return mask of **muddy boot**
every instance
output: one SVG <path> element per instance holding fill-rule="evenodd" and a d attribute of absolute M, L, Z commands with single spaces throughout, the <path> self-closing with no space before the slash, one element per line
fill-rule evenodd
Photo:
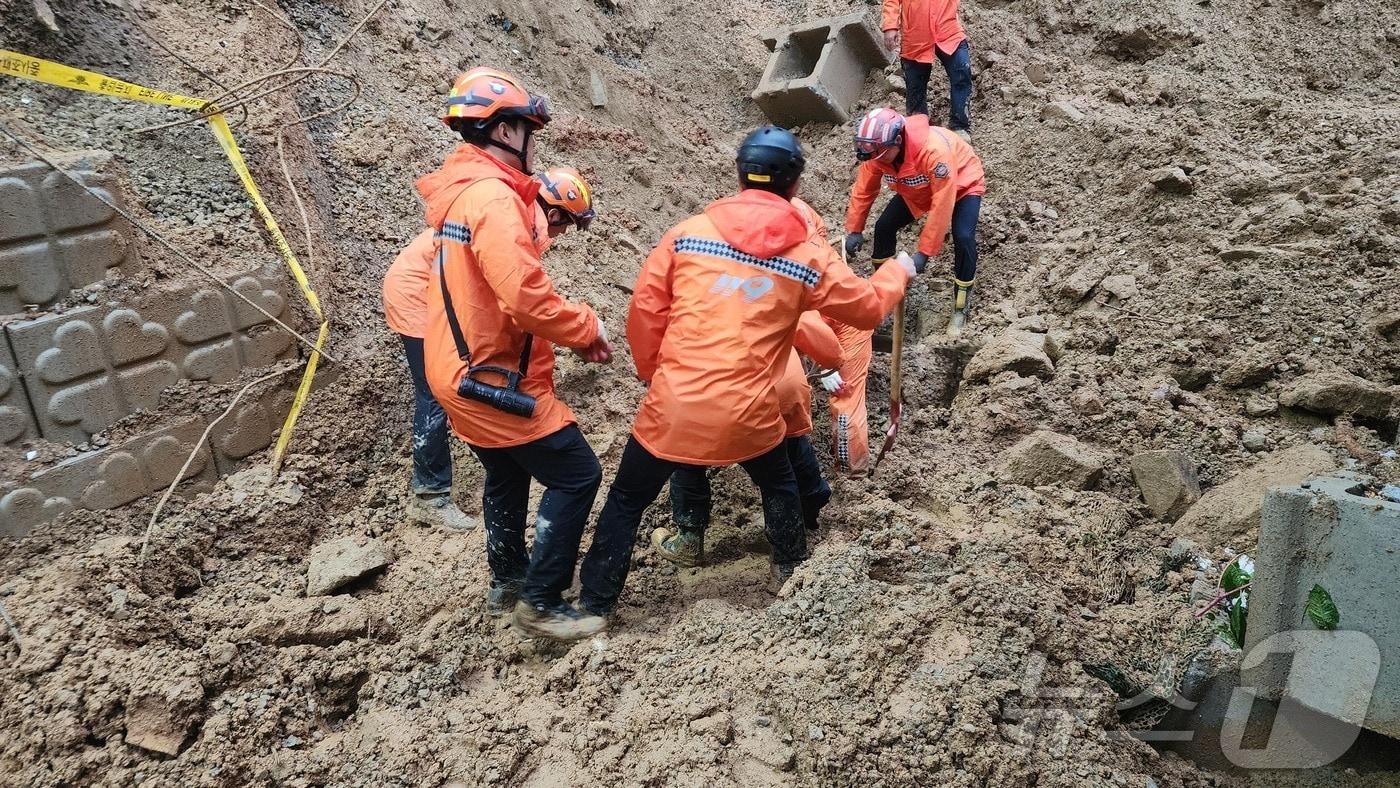
<path fill-rule="evenodd" d="M 970 316 L 971 299 L 975 280 L 965 281 L 954 279 L 953 311 L 945 334 L 952 338 L 959 338 L 963 333 Z"/>
<path fill-rule="evenodd" d="M 574 641 L 590 637 L 603 631 L 606 627 L 606 619 L 583 613 L 562 601 L 550 607 L 536 606 L 521 599 L 516 605 L 512 617 L 512 625 L 527 637 L 539 637 L 562 641 Z"/>
<path fill-rule="evenodd" d="M 488 615 L 495 617 L 507 615 L 512 612 L 518 600 L 518 587 L 510 584 L 490 585 L 486 595 L 486 611 Z"/>
<path fill-rule="evenodd" d="M 776 563 L 771 565 L 768 588 L 770 592 L 781 596 L 784 587 L 795 571 L 797 564 L 781 565 Z"/>
<path fill-rule="evenodd" d="M 703 533 L 683 530 L 675 531 L 665 528 L 658 528 L 652 532 L 651 542 L 658 554 L 675 565 L 686 568 L 698 567 L 703 559 Z"/>
<path fill-rule="evenodd" d="M 409 512 L 413 521 L 425 525 L 442 527 L 452 531 L 467 531 L 477 527 L 477 520 L 461 511 L 448 493 L 434 495 L 414 495 L 409 507 Z"/>
<path fill-rule="evenodd" d="M 970 144 L 972 141 L 970 131 L 966 129 L 954 129 L 953 131 L 966 142 Z"/>

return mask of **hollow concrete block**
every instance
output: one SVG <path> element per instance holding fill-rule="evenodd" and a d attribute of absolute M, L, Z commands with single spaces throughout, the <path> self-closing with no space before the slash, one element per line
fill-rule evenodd
<path fill-rule="evenodd" d="M 182 479 L 208 486 L 218 475 L 208 445 L 199 442 L 206 424 L 202 418 L 194 417 L 171 426 L 136 437 L 117 445 L 71 458 L 0 490 L 0 537 L 17 537 L 27 535 L 34 527 L 75 509 L 100 510 L 114 509 L 166 488 L 176 477 L 186 459 L 194 452 L 195 458 Z"/>
<path fill-rule="evenodd" d="M 0 169 L 0 315 L 22 313 L 26 305 L 46 306 L 65 297 L 69 291 L 103 279 L 110 268 L 131 276 L 143 267 L 133 247 L 130 227 L 110 208 L 40 161 Z M 60 163 L 118 205 L 126 204 L 115 177 L 110 154 L 98 150 L 65 156 Z"/>
<path fill-rule="evenodd" d="M 849 119 L 848 109 L 858 98 L 868 70 L 889 64 L 891 56 L 874 24 L 862 12 L 779 29 L 765 36 L 765 43 L 772 52 L 764 73 L 752 97 L 772 123 L 788 127 L 814 121 L 843 123 Z"/>
<path fill-rule="evenodd" d="M 1373 639 L 1380 652 L 1380 670 L 1365 719 L 1365 727 L 1387 736 L 1400 737 L 1400 585 L 1395 582 L 1400 576 L 1400 504 L 1365 495 L 1368 486 L 1354 478 L 1335 476 L 1269 490 L 1265 495 L 1256 564 L 1257 570 L 1249 601 L 1246 651 L 1277 633 L 1314 629 L 1304 611 L 1313 584 L 1321 585 L 1332 597 L 1340 613 L 1339 630 L 1360 631 Z M 1248 684 L 1259 687 L 1265 697 L 1276 698 L 1283 693 L 1290 666 L 1288 660 L 1269 660 L 1244 674 Z M 1311 707 L 1309 698 L 1293 698 Z"/>
<path fill-rule="evenodd" d="M 22 385 L 16 363 L 7 343 L 0 336 L 0 445 L 12 445 L 37 434 L 32 411 Z"/>

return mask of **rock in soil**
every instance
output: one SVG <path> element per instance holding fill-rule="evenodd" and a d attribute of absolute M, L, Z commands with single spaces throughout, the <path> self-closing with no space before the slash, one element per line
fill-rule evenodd
<path fill-rule="evenodd" d="M 1131 471 L 1145 502 L 1158 518 L 1169 521 L 1177 520 L 1202 494 L 1195 467 L 1183 453 L 1173 450 L 1156 450 L 1135 454 L 1131 460 Z"/>
<path fill-rule="evenodd" d="M 1330 453 L 1316 446 L 1305 445 L 1270 453 L 1253 466 L 1205 492 L 1177 523 L 1179 530 L 1202 544 L 1210 547 L 1252 545 L 1257 536 L 1264 494 L 1269 487 L 1295 485 L 1311 477 L 1334 470 L 1338 466 Z"/>
<path fill-rule="evenodd" d="M 1001 467 L 1001 478 L 1010 483 L 1034 486 L 1055 484 L 1078 490 L 1088 489 L 1096 486 L 1103 476 L 1103 463 L 1097 452 L 1071 437 L 1049 431 L 1039 431 L 1019 442 L 1007 451 Z"/>
<path fill-rule="evenodd" d="M 325 595 L 351 582 L 389 566 L 390 560 L 388 548 L 381 539 L 358 540 L 348 537 L 318 545 L 312 550 L 307 575 L 306 593 L 308 597 Z"/>
<path fill-rule="evenodd" d="M 1280 398 L 1281 405 L 1331 416 L 1349 414 L 1375 419 L 1385 419 L 1389 417 L 1397 399 L 1397 387 L 1387 387 L 1349 373 L 1338 371 L 1327 371 L 1304 375 L 1286 388 Z"/>

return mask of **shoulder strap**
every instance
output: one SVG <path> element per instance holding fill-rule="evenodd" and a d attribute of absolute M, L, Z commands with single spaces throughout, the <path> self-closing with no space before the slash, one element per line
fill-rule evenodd
<path fill-rule="evenodd" d="M 441 228 L 436 228 L 438 239 L 437 266 L 439 273 L 439 282 L 445 310 L 452 336 L 460 359 L 468 365 L 468 372 L 474 369 L 471 364 L 469 349 L 447 285 L 445 273 L 445 249 L 441 235 Z M 519 363 L 519 375 L 522 379 L 528 374 L 529 364 L 533 346 L 533 335 L 527 332 Z"/>
<path fill-rule="evenodd" d="M 440 231 L 439 232 L 437 263 L 441 292 L 450 329 L 460 359 L 470 367 L 470 352 L 467 344 L 446 282 L 445 271 L 445 253 Z"/>

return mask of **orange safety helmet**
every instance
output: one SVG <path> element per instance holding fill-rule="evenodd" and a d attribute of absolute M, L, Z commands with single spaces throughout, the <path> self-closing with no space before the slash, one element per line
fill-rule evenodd
<path fill-rule="evenodd" d="M 538 198 L 545 209 L 555 208 L 563 212 L 581 230 L 586 230 L 595 217 L 590 187 L 578 171 L 568 167 L 555 167 L 535 176 L 542 184 Z"/>
<path fill-rule="evenodd" d="M 904 129 L 905 121 L 904 117 L 891 108 L 875 108 L 862 117 L 857 125 L 854 141 L 855 155 L 858 160 L 865 161 L 879 156 L 883 151 L 900 144 L 900 138 Z"/>
<path fill-rule="evenodd" d="M 531 95 L 515 77 L 503 72 L 478 66 L 459 76 L 454 83 L 447 101 L 447 111 L 441 120 L 451 127 L 455 118 L 467 119 L 478 130 L 485 129 L 494 121 L 521 117 L 540 129 L 551 120 L 547 101 L 544 97 Z"/>

